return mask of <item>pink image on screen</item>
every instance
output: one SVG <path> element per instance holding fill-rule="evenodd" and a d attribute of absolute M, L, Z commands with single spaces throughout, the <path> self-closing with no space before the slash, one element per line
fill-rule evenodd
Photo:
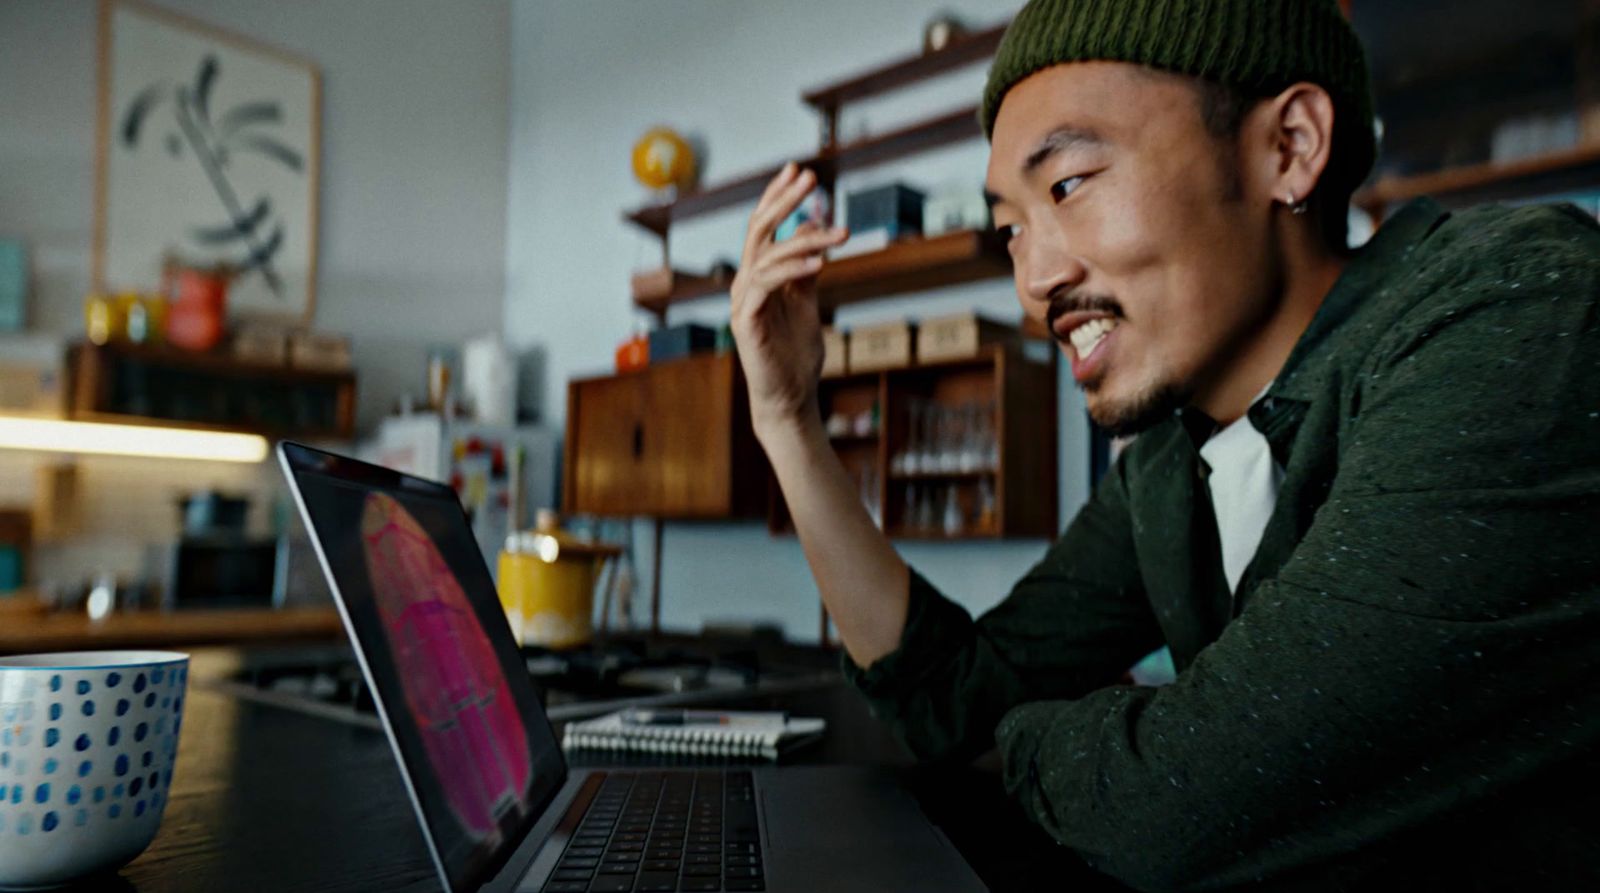
<path fill-rule="evenodd" d="M 454 813 L 472 836 L 482 840 L 494 834 L 503 815 L 519 808 L 533 772 L 527 738 L 501 666 L 464 593 L 440 552 L 415 518 L 392 497 L 378 493 L 368 495 L 360 523 L 366 563 L 383 626 L 399 672 L 407 705 L 419 729 L 429 761 Z"/>

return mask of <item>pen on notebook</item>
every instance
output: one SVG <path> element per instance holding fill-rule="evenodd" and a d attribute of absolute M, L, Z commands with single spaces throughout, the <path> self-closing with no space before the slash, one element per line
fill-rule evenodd
<path fill-rule="evenodd" d="M 715 711 L 702 711 L 679 709 L 625 709 L 621 715 L 622 722 L 629 725 L 669 726 L 674 725 L 728 725 L 741 721 L 744 717 L 739 715 Z M 764 714 L 763 718 L 783 718 L 785 714 Z"/>

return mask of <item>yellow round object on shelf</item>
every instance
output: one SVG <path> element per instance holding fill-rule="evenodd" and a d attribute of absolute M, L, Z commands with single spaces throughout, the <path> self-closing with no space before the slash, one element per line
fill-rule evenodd
<path fill-rule="evenodd" d="M 695 176 L 697 162 L 692 148 L 684 138 L 670 128 L 659 127 L 648 130 L 632 149 L 632 168 L 637 180 L 653 189 L 663 189 L 673 185 L 683 190 L 691 185 Z"/>

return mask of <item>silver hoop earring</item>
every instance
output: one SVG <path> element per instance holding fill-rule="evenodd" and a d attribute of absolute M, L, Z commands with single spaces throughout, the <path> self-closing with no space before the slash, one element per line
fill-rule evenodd
<path fill-rule="evenodd" d="M 1291 210 L 1292 214 L 1299 216 L 1303 215 L 1307 213 L 1308 207 L 1307 202 L 1303 200 L 1292 205 Z"/>

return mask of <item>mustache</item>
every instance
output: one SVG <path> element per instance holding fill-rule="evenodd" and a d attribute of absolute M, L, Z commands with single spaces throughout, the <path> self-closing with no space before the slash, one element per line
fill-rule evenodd
<path fill-rule="evenodd" d="M 1118 318 L 1126 318 L 1119 302 L 1108 295 L 1094 295 L 1073 291 L 1053 293 L 1050 297 L 1046 317 L 1047 325 L 1053 334 L 1058 319 L 1065 314 L 1075 312 L 1099 312 L 1108 313 Z"/>

